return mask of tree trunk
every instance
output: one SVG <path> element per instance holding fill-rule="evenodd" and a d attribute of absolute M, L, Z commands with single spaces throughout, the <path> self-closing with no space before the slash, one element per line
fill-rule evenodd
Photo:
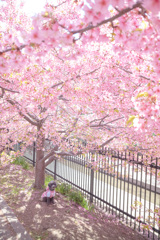
<path fill-rule="evenodd" d="M 44 156 L 44 144 L 45 138 L 42 131 L 40 127 L 37 128 L 38 131 L 36 143 L 37 148 L 36 151 L 36 158 L 35 175 L 35 188 L 41 189 L 44 185 L 45 181 L 45 163 L 41 161 L 40 161 Z"/>

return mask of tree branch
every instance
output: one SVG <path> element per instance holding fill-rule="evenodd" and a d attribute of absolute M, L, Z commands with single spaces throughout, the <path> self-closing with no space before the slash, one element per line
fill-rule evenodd
<path fill-rule="evenodd" d="M 93 73 L 100 69 L 102 67 L 99 67 L 95 69 L 94 70 L 87 73 L 81 75 L 77 75 L 77 77 L 76 78 L 88 75 Z"/>
<path fill-rule="evenodd" d="M 118 138 L 116 137 L 122 133 L 123 132 L 121 132 L 117 134 L 112 137 L 102 144 L 101 143 L 100 147 L 103 147 L 109 143 L 115 138 Z"/>
<path fill-rule="evenodd" d="M 14 50 L 19 51 L 28 45 L 23 44 L 25 45 L 21 45 L 20 47 L 14 46 L 16 47 L 11 47 L 2 51 L 0 51 L 0 55 L 2 55 L 4 53 L 11 51 L 16 51 Z"/>
<path fill-rule="evenodd" d="M 27 109 L 25 109 L 28 116 L 34 120 L 39 121 L 39 119 L 37 118 L 38 117 L 28 112 Z"/>
<path fill-rule="evenodd" d="M 54 88 L 58 86 L 63 84 L 64 82 L 62 80 L 62 82 L 55 84 L 50 88 Z"/>
<path fill-rule="evenodd" d="M 45 163 L 45 167 L 46 167 L 55 160 L 59 159 L 58 158 L 54 156 L 53 156 L 49 157 L 49 158 Z"/>
<path fill-rule="evenodd" d="M 59 156 L 67 156 L 76 155 L 74 153 L 70 151 L 71 152 L 64 152 L 60 151 L 58 152 L 54 152 Z"/>
<path fill-rule="evenodd" d="M 12 92 L 15 93 L 20 93 L 17 91 L 13 91 L 15 90 L 8 89 L 4 87 L 0 86 L 0 88 L 6 91 Z"/>
<path fill-rule="evenodd" d="M 21 116 L 27 121 L 31 124 L 35 126 L 39 126 L 39 122 L 35 122 L 30 119 L 29 117 L 22 113 L 22 112 L 17 105 L 16 102 L 10 99 L 7 99 L 7 102 L 11 104 L 12 106 L 16 106 L 16 107 L 19 111 L 19 115 Z"/>
<path fill-rule="evenodd" d="M 118 118 L 113 120 L 106 123 L 106 124 L 110 124 L 111 123 L 119 120 L 124 118 L 125 117 L 120 117 Z"/>
<path fill-rule="evenodd" d="M 115 65 L 119 67 L 118 68 L 129 74 L 133 74 L 134 73 L 129 70 L 127 70 L 117 64 Z M 150 81 L 155 82 L 149 78 L 142 75 L 139 75 L 140 78 L 143 78 Z"/>
<path fill-rule="evenodd" d="M 51 151 L 40 160 L 40 162 L 43 162 L 56 153 L 57 152 L 54 152 L 58 150 L 58 146 L 55 146 Z"/>
<path fill-rule="evenodd" d="M 0 76 L 1 79 L 8 83 L 12 83 L 7 79 L 4 79 L 4 78 Z"/>
<path fill-rule="evenodd" d="M 82 33 L 98 27 L 100 27 L 100 26 L 105 24 L 109 22 L 113 22 L 115 20 L 119 18 L 125 14 L 133 10 L 134 9 L 140 7 L 138 8 L 142 8 L 141 2 L 138 1 L 138 2 L 134 4 L 131 8 L 129 7 L 124 9 L 114 16 L 105 20 L 104 20 L 99 23 L 95 25 L 90 24 L 89 26 L 78 30 L 74 30 L 70 31 L 63 26 L 59 24 L 62 28 L 64 28 L 70 32 L 70 33 L 74 34 L 78 33 Z"/>
<path fill-rule="evenodd" d="M 4 89 L 2 89 L 2 92 L 0 96 L 2 99 L 5 93 Z"/>
<path fill-rule="evenodd" d="M 100 119 L 96 119 L 91 121 L 90 124 L 97 121 L 100 121 L 100 123 L 106 118 L 110 116 L 108 114 L 106 115 L 102 118 Z"/>
<path fill-rule="evenodd" d="M 125 117 L 120 117 L 118 118 L 103 124 L 101 124 L 102 120 L 99 124 L 95 125 L 97 124 L 93 125 L 89 126 L 91 127 L 99 127 L 103 126 L 101 127 L 106 126 L 109 124 L 124 118 Z M 111 127 L 110 125 L 109 127 Z"/>

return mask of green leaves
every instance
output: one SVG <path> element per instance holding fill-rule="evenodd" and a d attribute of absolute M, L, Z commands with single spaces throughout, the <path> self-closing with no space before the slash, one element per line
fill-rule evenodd
<path fill-rule="evenodd" d="M 149 93 L 148 95 L 148 92 L 142 92 L 138 93 L 138 95 L 136 96 L 136 100 L 137 99 L 141 97 L 148 97 Z"/>
<path fill-rule="evenodd" d="M 64 183 L 62 183 L 57 185 L 56 191 L 59 192 L 64 195 L 68 197 L 70 201 L 73 201 L 84 208 L 88 210 L 89 208 L 87 200 L 85 198 L 81 192 L 77 190 L 72 188 L 71 185 Z"/>
<path fill-rule="evenodd" d="M 21 157 L 17 157 L 13 162 L 12 160 L 12 164 L 19 165 L 21 165 L 23 169 L 28 170 L 29 170 L 30 166 L 29 165 L 26 161 L 25 158 L 24 158 L 20 156 Z"/>
<path fill-rule="evenodd" d="M 136 116 L 132 115 L 132 117 L 131 115 L 126 123 L 126 127 L 127 126 L 129 125 L 129 127 L 132 127 L 133 126 L 133 122 Z"/>
<path fill-rule="evenodd" d="M 119 110 L 115 108 L 114 111 L 115 112 L 119 113 Z"/>

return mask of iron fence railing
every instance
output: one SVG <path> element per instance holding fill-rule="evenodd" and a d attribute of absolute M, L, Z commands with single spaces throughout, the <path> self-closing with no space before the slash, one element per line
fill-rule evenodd
<path fill-rule="evenodd" d="M 83 192 L 86 197 L 92 202 L 97 205 L 102 209 L 118 217 L 127 224 L 146 235 L 152 239 L 160 239 L 160 185 L 159 181 L 160 177 L 160 159 L 156 158 L 154 159 L 139 153 L 135 154 L 128 152 L 121 152 L 110 149 L 105 149 L 94 153 L 82 154 L 78 156 L 66 156 L 58 160 L 56 160 L 49 165 L 46 170 L 53 174 L 55 179 L 58 179 L 67 182 Z M 24 156 L 35 165 L 36 154 L 35 145 L 27 150 Z"/>

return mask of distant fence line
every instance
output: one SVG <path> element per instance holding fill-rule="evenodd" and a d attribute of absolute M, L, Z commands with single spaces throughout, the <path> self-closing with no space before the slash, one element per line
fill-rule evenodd
<path fill-rule="evenodd" d="M 150 158 L 139 153 L 135 154 L 125 152 L 121 152 L 106 148 L 94 153 L 82 154 L 78 156 L 66 156 L 58 160 L 56 160 L 45 169 L 52 174 L 55 179 L 64 181 L 72 185 L 83 192 L 90 202 L 96 204 L 102 209 L 118 217 L 132 227 L 153 239 L 160 239 L 160 222 L 160 217 L 157 212 L 160 207 L 160 185 L 158 182 L 158 175 L 160 179 L 160 160 L 157 158 Z M 35 142 L 31 148 L 27 150 L 24 156 L 35 166 L 36 152 Z M 153 229 L 148 229 L 147 224 L 151 225 Z M 150 160 L 150 164 L 146 165 L 146 160 Z M 96 163 L 94 168 L 95 161 Z"/>

